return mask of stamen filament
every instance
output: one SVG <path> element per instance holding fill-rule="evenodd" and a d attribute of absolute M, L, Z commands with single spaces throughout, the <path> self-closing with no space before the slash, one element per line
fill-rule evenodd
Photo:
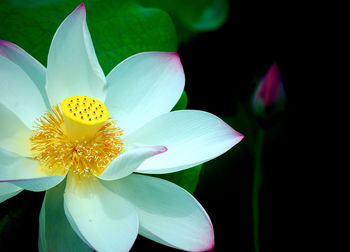
<path fill-rule="evenodd" d="M 59 105 L 52 106 L 52 112 L 47 112 L 40 118 L 36 120 L 31 141 L 34 158 L 40 162 L 42 170 L 49 175 L 64 175 L 69 171 L 81 176 L 100 175 L 113 160 L 124 151 L 124 145 L 121 139 L 123 132 L 119 127 L 116 127 L 116 121 L 107 121 L 111 117 L 103 117 L 101 121 L 92 123 L 87 118 L 83 123 L 72 120 L 65 114 L 69 112 L 69 105 L 66 106 L 67 110 L 62 112 Z M 66 99 L 68 103 L 76 100 L 80 98 L 82 101 L 85 97 L 88 102 L 94 103 L 95 107 L 101 105 L 107 111 L 104 105 L 96 99 L 92 100 L 92 98 L 79 96 L 79 97 L 70 97 Z"/>

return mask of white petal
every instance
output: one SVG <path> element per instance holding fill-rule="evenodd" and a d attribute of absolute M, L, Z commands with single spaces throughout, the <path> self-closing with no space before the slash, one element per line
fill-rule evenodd
<path fill-rule="evenodd" d="M 86 13 L 84 5 L 81 4 L 64 20 L 57 30 L 55 34 L 49 50 L 47 70 L 47 92 L 49 100 L 52 105 L 61 103 L 66 98 L 75 95 L 84 95 L 96 98 L 103 102 L 105 98 L 105 93 L 106 79 L 96 57 L 86 22 Z"/>
<path fill-rule="evenodd" d="M 214 236 L 212 224 L 206 212 L 193 196 L 182 188 L 168 181 L 154 177 L 137 174 L 133 174 L 117 181 L 102 181 L 105 186 L 125 198 L 134 205 L 139 216 L 140 226 L 139 234 L 168 246 L 184 250 L 193 251 L 202 251 L 211 249 L 214 244 Z"/>
<path fill-rule="evenodd" d="M 0 129 L 0 147 L 8 151 L 17 153 L 22 156 L 32 156 L 30 149 L 30 143 L 29 139 L 31 135 L 31 130 L 27 127 L 24 124 L 14 113 L 9 110 L 4 106 L 0 104 L 0 116 L 1 120 Z"/>
<path fill-rule="evenodd" d="M 37 87 L 25 72 L 17 65 L 8 59 L 4 57 L 0 56 L 0 103 L 16 114 L 23 122 L 28 128 L 32 128 L 35 119 L 43 114 L 47 109 L 42 97 Z"/>
<path fill-rule="evenodd" d="M 113 180 L 121 178 L 127 176 L 132 173 L 136 169 L 137 169 L 142 162 L 148 158 L 153 157 L 151 156 L 157 155 L 166 151 L 168 149 L 164 146 L 139 146 L 139 147 L 129 150 L 123 153 L 112 161 L 112 162 L 106 169 L 99 177 L 100 179 L 107 180 Z"/>
<path fill-rule="evenodd" d="M 40 214 L 39 223 L 39 252 L 50 251 L 62 252 L 69 251 L 81 252 L 86 251 L 94 251 L 86 245 L 78 236 L 74 231 L 68 221 L 64 212 L 64 206 L 63 195 L 65 187 L 65 180 L 57 186 L 52 188 L 46 192 Z"/>
<path fill-rule="evenodd" d="M 67 178 L 67 183 L 64 198 L 65 213 L 72 227 L 79 236 L 91 247 L 98 251 L 111 251 L 115 252 L 120 251 L 129 251 L 133 244 L 138 234 L 138 218 L 136 213 L 131 205 L 121 197 L 113 193 L 101 185 L 98 179 L 94 178 L 78 180 L 73 175 L 69 174 Z"/>
<path fill-rule="evenodd" d="M 20 47 L 10 42 L 0 40 L 0 55 L 7 58 L 19 66 L 28 76 L 38 88 L 44 100 L 47 107 L 49 107 L 49 103 L 47 97 L 45 86 L 46 78 L 46 70 L 44 66 L 38 61 Z"/>
<path fill-rule="evenodd" d="M 105 103 L 111 116 L 118 121 L 118 125 L 124 130 L 124 134 L 127 134 L 159 115 L 170 111 L 178 101 L 183 91 L 185 80 L 183 69 L 179 57 L 176 53 L 151 52 L 137 54 L 128 58 L 114 68 L 107 76 L 108 90 Z"/>
<path fill-rule="evenodd" d="M 0 203 L 1 203 L 10 198 L 20 193 L 23 189 L 12 184 L 4 182 L 0 182 Z"/>
<path fill-rule="evenodd" d="M 46 190 L 56 185 L 64 179 L 64 176 L 47 176 L 42 172 L 40 170 L 39 163 L 35 160 L 28 158 L 22 157 L 14 153 L 4 150 L 0 148 L 0 182 L 9 182 L 24 189 L 32 191 L 41 191 Z"/>
<path fill-rule="evenodd" d="M 244 136 L 233 129 L 218 117 L 207 112 L 192 110 L 182 110 L 172 112 L 159 116 L 125 138 L 123 142 L 130 144 L 135 142 L 150 145 L 165 145 L 169 150 L 161 155 L 152 157 L 148 159 L 140 165 L 136 172 L 149 173 L 167 173 L 186 169 L 210 160 L 222 154 L 227 151 L 242 139 Z"/>

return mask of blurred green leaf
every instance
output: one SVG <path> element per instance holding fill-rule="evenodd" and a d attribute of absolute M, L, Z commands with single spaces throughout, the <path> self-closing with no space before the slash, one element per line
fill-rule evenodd
<path fill-rule="evenodd" d="M 187 95 L 185 91 L 184 90 L 179 100 L 172 110 L 173 111 L 178 110 L 182 110 L 186 109 L 188 100 Z"/>
<path fill-rule="evenodd" d="M 229 5 L 228 0 L 196 0 L 192 1 L 184 0 L 141 0 L 142 4 L 147 7 L 152 7 L 159 8 L 169 13 L 173 19 L 177 30 L 179 42 L 184 42 L 192 38 L 196 33 L 200 32 L 216 30 L 224 24 L 228 15 Z"/>
<path fill-rule="evenodd" d="M 5 216 L 1 219 L 0 220 L 0 232 L 2 232 L 2 231 L 9 221 L 9 217 L 7 215 Z"/>
<path fill-rule="evenodd" d="M 193 194 L 198 184 L 200 172 L 202 167 L 202 164 L 191 168 L 184 170 L 172 173 L 165 174 L 161 174 L 153 175 L 156 177 L 168 180 L 180 186 L 185 189 L 190 193 Z"/>
<path fill-rule="evenodd" d="M 87 21 L 97 56 L 104 72 L 107 73 L 118 63 L 124 59 L 134 54 L 145 51 L 168 51 L 175 52 L 177 49 L 177 42 L 175 29 L 171 19 L 167 13 L 159 9 L 151 8 L 146 8 L 140 5 L 137 0 L 120 0 L 116 1 L 112 0 L 99 1 L 95 0 L 84 0 L 87 12 Z M 0 39 L 12 42 L 23 48 L 42 63 L 46 65 L 48 52 L 51 41 L 56 30 L 65 17 L 71 13 L 81 2 L 81 0 L 28 0 L 24 1 L 16 0 L 2 0 L 0 3 Z"/>

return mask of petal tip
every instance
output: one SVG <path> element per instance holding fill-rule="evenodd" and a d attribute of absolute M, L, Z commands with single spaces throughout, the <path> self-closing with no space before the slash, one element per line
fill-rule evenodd
<path fill-rule="evenodd" d="M 21 49 L 15 44 L 11 42 L 3 40 L 0 40 L 0 55 L 4 57 L 9 58 L 11 61 L 9 54 L 9 52 L 17 50 L 21 51 Z"/>
<path fill-rule="evenodd" d="M 232 128 L 231 129 L 231 135 L 232 133 L 231 137 L 233 145 L 233 146 L 241 142 L 242 140 L 245 136 L 241 133 Z"/>
<path fill-rule="evenodd" d="M 162 55 L 166 57 L 168 57 L 168 59 L 172 60 L 180 64 L 181 64 L 181 62 L 179 54 L 176 52 L 161 52 L 155 51 L 157 52 L 151 52 L 149 53 L 154 53 Z"/>
<path fill-rule="evenodd" d="M 179 54 L 175 52 L 170 52 L 169 54 L 173 59 L 177 61 L 177 63 L 181 64 L 181 62 Z"/>
<path fill-rule="evenodd" d="M 231 126 L 227 124 L 227 126 L 231 132 L 233 138 L 235 142 L 235 144 L 239 143 L 245 136 L 241 133 L 232 128 Z"/>
<path fill-rule="evenodd" d="M 177 69 L 180 73 L 183 79 L 185 78 L 184 73 L 184 72 L 181 60 L 179 54 L 176 52 L 168 52 L 166 53 L 169 59 L 169 61 L 171 61 L 175 68 L 173 69 Z"/>
<path fill-rule="evenodd" d="M 0 45 L 8 47 L 13 46 L 14 46 L 14 44 L 8 41 L 2 40 L 0 40 Z"/>
<path fill-rule="evenodd" d="M 5 44 L 5 45 L 9 42 L 2 40 L 0 40 L 0 44 Z"/>
<path fill-rule="evenodd" d="M 77 12 L 81 12 L 85 15 L 83 16 L 86 16 L 86 9 L 84 3 L 82 3 L 78 5 L 73 12 L 73 13 L 77 11 Z"/>
<path fill-rule="evenodd" d="M 82 3 L 78 5 L 76 9 L 80 9 L 81 8 L 83 10 L 85 10 L 85 6 L 84 3 Z"/>
<path fill-rule="evenodd" d="M 166 146 L 158 146 L 157 150 L 156 148 L 156 153 L 159 154 L 163 153 L 169 150 L 168 149 Z"/>
<path fill-rule="evenodd" d="M 203 251 L 213 251 L 215 246 L 215 242 L 213 241 L 208 248 Z"/>
<path fill-rule="evenodd" d="M 214 234 L 214 230 L 212 228 L 209 236 L 210 237 L 206 237 L 203 239 L 207 241 L 207 246 L 203 247 L 204 248 L 197 251 L 210 251 L 214 250 L 215 244 Z"/>
<path fill-rule="evenodd" d="M 245 136 L 241 133 L 240 132 L 236 132 L 237 136 L 239 139 L 240 142 Z"/>
<path fill-rule="evenodd" d="M 170 52 L 168 53 L 171 57 L 172 56 L 177 59 L 180 59 L 179 54 L 176 52 Z"/>
<path fill-rule="evenodd" d="M 271 67 L 274 71 L 275 70 L 279 71 L 278 66 L 278 64 L 276 60 Z"/>

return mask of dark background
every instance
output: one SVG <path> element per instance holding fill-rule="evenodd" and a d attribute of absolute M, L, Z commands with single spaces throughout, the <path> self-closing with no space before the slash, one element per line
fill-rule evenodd
<path fill-rule="evenodd" d="M 309 164 L 310 150 L 313 146 L 313 140 L 309 134 L 313 127 L 306 122 L 312 117 L 319 117 L 312 106 L 305 106 L 313 84 L 309 82 L 307 72 L 312 70 L 310 60 L 314 47 L 312 38 L 314 30 L 312 24 L 307 19 L 303 9 L 298 6 L 242 6 L 231 2 L 230 13 L 227 21 L 219 30 L 199 34 L 192 40 L 179 46 L 178 51 L 183 64 L 186 76 L 186 91 L 188 95 L 188 108 L 208 111 L 223 118 L 237 114 L 237 107 L 239 103 L 249 112 L 249 102 L 257 81 L 262 77 L 273 63 L 277 61 L 286 92 L 286 110 L 268 128 L 263 155 L 263 164 L 264 176 L 260 199 L 260 239 L 261 251 L 300 251 L 301 243 L 303 250 L 308 250 L 312 234 L 311 226 L 314 224 L 315 214 L 306 208 L 314 201 L 313 192 L 303 190 L 309 179 L 309 170 L 314 168 Z M 256 136 L 245 129 L 244 124 L 237 123 L 234 128 L 245 135 L 243 141 L 225 154 L 203 166 L 198 187 L 194 195 L 208 212 L 214 227 L 216 245 L 214 251 L 254 251 L 253 241 L 251 195 L 252 191 L 253 163 L 249 142 L 254 142 Z M 23 192 L 0 207 L 0 217 L 10 209 L 20 209 L 11 213 L 7 218 L 11 220 L 11 229 L 16 231 L 2 234 L 3 241 L 11 241 L 13 252 L 25 245 L 29 248 L 37 248 L 38 233 L 32 227 L 38 227 L 38 218 L 44 193 Z M 175 251 L 139 236 L 131 251 Z M 27 209 L 19 208 L 25 201 Z"/>
<path fill-rule="evenodd" d="M 313 241 L 315 225 L 324 225 L 322 220 L 316 224 L 318 213 L 309 208 L 316 200 L 318 189 L 311 186 L 317 178 L 316 172 L 311 180 L 309 174 L 318 168 L 313 160 L 315 131 L 314 122 L 319 120 L 320 113 L 325 112 L 320 102 L 314 103 L 312 98 L 317 97 L 316 76 L 313 71 L 317 60 L 314 55 L 320 42 L 315 44 L 319 23 L 306 6 L 254 5 L 249 3 L 245 6 L 231 2 L 230 13 L 226 24 L 217 31 L 199 34 L 194 40 L 179 47 L 179 51 L 186 74 L 186 90 L 189 96 L 188 108 L 205 110 L 224 118 L 231 115 L 237 115 L 237 108 L 239 104 L 250 112 L 250 100 L 258 80 L 263 76 L 273 63 L 277 61 L 286 92 L 286 108 L 283 114 L 268 125 L 263 153 L 263 165 L 264 175 L 260 198 L 260 251 L 312 251 L 316 246 Z M 237 122 L 233 127 L 245 135 L 245 139 L 226 154 L 203 166 L 198 187 L 194 195 L 202 204 L 213 221 L 216 242 L 215 251 L 254 251 L 252 225 L 252 210 L 251 201 L 253 170 L 253 161 L 250 143 L 255 141 L 255 136 L 244 123 Z M 319 82 L 318 89 L 322 87 Z"/>

